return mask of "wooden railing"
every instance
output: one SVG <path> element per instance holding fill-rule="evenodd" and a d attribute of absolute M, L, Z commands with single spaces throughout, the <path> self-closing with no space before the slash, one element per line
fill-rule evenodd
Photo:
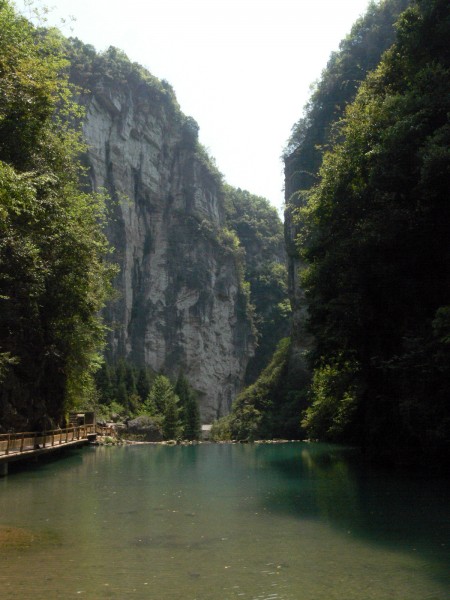
<path fill-rule="evenodd" d="M 104 426 L 97 424 L 96 427 L 96 433 L 101 436 L 107 436 L 116 437 L 116 432 L 113 426 Z"/>
<path fill-rule="evenodd" d="M 58 446 L 74 441 L 86 439 L 88 436 L 96 433 L 95 425 L 82 425 L 42 432 L 27 432 L 0 434 L 0 456 L 4 456 L 12 454 L 18 454 L 51 447 Z"/>

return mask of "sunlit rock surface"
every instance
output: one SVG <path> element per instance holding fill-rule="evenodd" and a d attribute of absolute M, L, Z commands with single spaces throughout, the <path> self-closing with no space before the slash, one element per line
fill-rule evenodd
<path fill-rule="evenodd" d="M 109 338 L 109 351 L 112 358 L 121 356 L 176 377 L 181 369 L 199 394 L 202 422 L 208 422 L 229 412 L 232 401 L 242 385 L 248 359 L 253 353 L 254 342 L 245 296 L 241 289 L 235 252 L 221 241 L 220 231 L 224 225 L 223 197 L 220 179 L 198 146 L 196 122 L 182 114 L 172 98 L 144 83 L 126 80 L 119 82 L 105 78 L 94 83 L 80 98 L 86 109 L 83 131 L 88 145 L 87 164 L 91 189 L 106 189 L 111 198 L 111 218 L 107 234 L 115 249 L 114 258 L 121 268 L 116 284 L 119 298 L 108 307 L 107 320 L 112 329 Z"/>

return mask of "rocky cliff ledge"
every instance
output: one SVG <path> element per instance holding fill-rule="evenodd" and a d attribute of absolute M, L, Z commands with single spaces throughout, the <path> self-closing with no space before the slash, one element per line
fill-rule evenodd
<path fill-rule="evenodd" d="M 174 377 L 182 370 L 199 395 L 202 421 L 208 422 L 229 412 L 231 403 L 242 384 L 248 359 L 253 354 L 254 342 L 238 254 L 225 229 L 222 180 L 197 141 L 198 127 L 194 120 L 182 114 L 169 85 L 154 78 L 115 49 L 111 49 L 102 56 L 96 55 L 92 48 L 73 42 L 72 80 L 84 89 L 79 99 L 86 109 L 83 130 L 88 149 L 86 160 L 91 188 L 98 191 L 105 188 L 111 199 L 111 219 L 108 229 L 108 236 L 115 249 L 114 260 L 121 266 L 116 285 L 119 298 L 110 305 L 106 317 L 111 327 L 108 351 L 112 359 L 123 357 Z"/>

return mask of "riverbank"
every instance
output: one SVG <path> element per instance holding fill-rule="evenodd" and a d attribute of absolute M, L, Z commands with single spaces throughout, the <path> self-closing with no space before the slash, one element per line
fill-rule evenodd
<path fill-rule="evenodd" d="M 255 440 L 251 442 L 247 441 L 231 440 L 221 440 L 217 441 L 213 440 L 174 440 L 152 441 L 138 440 L 125 438 L 123 439 L 119 437 L 115 438 L 111 436 L 97 436 L 97 439 L 91 445 L 103 446 L 106 445 L 112 446 L 131 445 L 143 445 L 166 446 L 192 446 L 196 445 L 221 444 L 225 445 L 232 444 L 277 444 L 296 443 L 300 442 L 309 443 L 311 440 L 289 440 L 285 439 L 263 440 Z"/>

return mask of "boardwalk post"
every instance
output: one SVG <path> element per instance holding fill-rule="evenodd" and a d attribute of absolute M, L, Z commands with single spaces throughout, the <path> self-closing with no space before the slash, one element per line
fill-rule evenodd
<path fill-rule="evenodd" d="M 7 455 L 9 454 L 10 442 L 10 434 L 8 434 L 7 439 L 7 444 L 5 454 Z"/>

